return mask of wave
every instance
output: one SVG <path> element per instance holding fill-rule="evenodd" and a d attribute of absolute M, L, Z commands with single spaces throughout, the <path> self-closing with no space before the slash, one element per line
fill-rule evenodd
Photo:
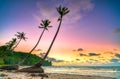
<path fill-rule="evenodd" d="M 119 73 L 120 75 L 120 66 L 49 66 L 47 67 L 42 67 L 44 68 L 46 73 L 57 73 L 70 74 L 85 75 L 90 75 L 101 76 L 110 77 L 114 77 L 119 79 L 120 77 Z"/>

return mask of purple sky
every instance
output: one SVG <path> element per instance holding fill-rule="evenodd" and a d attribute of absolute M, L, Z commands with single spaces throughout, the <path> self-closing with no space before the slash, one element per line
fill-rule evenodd
<path fill-rule="evenodd" d="M 49 29 L 49 31 L 46 31 L 37 49 L 42 49 L 42 53 L 46 51 L 53 37 L 58 25 L 57 19 L 59 15 L 58 14 L 55 8 L 60 5 L 66 6 L 70 9 L 70 13 L 64 17 L 61 30 L 60 31 L 53 47 L 50 54 L 51 57 L 54 57 L 68 61 L 68 60 L 73 61 L 78 57 L 78 53 L 74 56 L 73 57 L 74 52 L 71 50 L 77 50 L 75 49 L 81 48 L 85 49 L 86 55 L 90 52 L 100 53 L 103 54 L 100 56 L 104 56 L 103 52 L 107 51 L 111 51 L 115 54 L 114 55 L 115 58 L 116 51 L 112 51 L 117 48 L 117 53 L 120 54 L 120 14 L 120 1 L 118 0 L 0 0 L 0 45 L 4 44 L 13 38 L 17 31 L 18 32 L 25 32 L 28 39 L 25 43 L 23 40 L 20 45 L 16 50 L 21 51 L 29 51 L 34 45 L 38 39 L 39 35 L 40 35 L 42 30 L 37 28 L 39 25 L 42 19 L 49 19 L 53 22 L 50 24 L 54 27 Z M 112 54 L 110 55 L 109 60 L 110 62 Z M 70 55 L 66 60 L 66 57 L 68 54 Z M 107 61 L 107 59 L 105 63 L 109 63 Z M 35 53 L 39 53 L 41 52 L 37 52 Z M 72 58 L 69 57 L 73 56 L 72 57 Z M 82 58 L 83 57 L 79 58 L 82 59 Z"/>

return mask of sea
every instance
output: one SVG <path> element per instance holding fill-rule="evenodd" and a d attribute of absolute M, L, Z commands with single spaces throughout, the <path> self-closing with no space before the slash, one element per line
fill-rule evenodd
<path fill-rule="evenodd" d="M 120 66 L 46 66 L 42 68 L 44 69 L 46 73 L 57 73 L 66 74 L 70 74 L 85 75 L 100 76 L 108 77 L 112 77 L 118 79 L 120 79 Z"/>

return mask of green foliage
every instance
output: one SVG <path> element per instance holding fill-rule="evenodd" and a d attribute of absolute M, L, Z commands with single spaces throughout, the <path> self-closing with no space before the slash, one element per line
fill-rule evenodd
<path fill-rule="evenodd" d="M 18 60 L 19 59 L 15 59 L 17 58 L 10 56 L 8 56 L 4 58 L 4 64 L 13 64 L 11 65 L 17 64 Z"/>
<path fill-rule="evenodd" d="M 6 47 L 4 46 L 0 46 L 0 65 L 12 65 L 19 64 L 17 63 L 21 61 L 29 54 L 27 53 L 22 52 L 18 52 L 12 51 L 14 52 L 9 54 L 11 55 L 9 55 L 3 51 L 7 50 L 6 49 Z M 29 56 L 28 60 L 27 60 L 22 64 L 25 65 L 33 65 L 40 61 L 41 59 L 41 58 L 34 54 L 30 54 L 30 58 Z M 51 66 L 51 62 L 45 61 L 44 66 Z"/>
<path fill-rule="evenodd" d="M 7 48 L 6 46 L 1 46 L 0 49 L 0 58 L 5 56 Z"/>
<path fill-rule="evenodd" d="M 16 40 L 16 38 L 12 38 L 12 40 L 6 43 L 7 50 L 12 50 L 12 48 L 16 43 L 17 38 Z"/>
<path fill-rule="evenodd" d="M 52 63 L 50 61 L 46 60 L 43 64 L 43 66 L 49 66 L 47 65 L 51 66 Z"/>
<path fill-rule="evenodd" d="M 0 58 L 0 64 L 4 64 L 4 60 Z"/>

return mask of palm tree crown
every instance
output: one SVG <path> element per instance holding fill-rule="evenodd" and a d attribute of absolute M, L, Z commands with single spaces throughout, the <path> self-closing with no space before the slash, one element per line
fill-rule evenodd
<path fill-rule="evenodd" d="M 60 29 L 62 21 L 63 16 L 67 14 L 68 12 L 69 14 L 69 12 L 68 8 L 64 7 L 61 7 L 61 4 L 60 6 L 56 8 L 58 12 L 60 15 L 59 19 L 58 17 L 59 24 L 57 30 L 53 39 L 45 55 L 41 61 L 35 65 L 35 66 L 39 67 L 43 64 L 49 53 L 53 45 L 53 43 L 54 43 Z"/>
<path fill-rule="evenodd" d="M 69 8 L 65 7 L 61 7 L 61 5 L 55 9 L 57 9 L 57 10 L 60 15 L 60 18 L 59 16 L 58 21 L 60 21 L 64 15 L 65 15 L 71 11 L 67 9 Z"/>
<path fill-rule="evenodd" d="M 39 72 L 39 73 L 44 73 L 44 70 L 41 67 L 48 55 L 53 45 L 54 42 L 54 43 L 57 36 L 61 26 L 61 23 L 62 23 L 62 19 L 64 15 L 65 15 L 70 12 L 69 11 L 68 8 L 59 6 L 58 8 L 56 8 L 59 14 L 60 14 L 60 17 L 58 18 L 59 24 L 56 32 L 50 45 L 46 53 L 45 53 L 45 56 L 42 59 L 41 61 L 38 62 L 38 63 L 31 67 L 28 67 L 28 68 L 23 68 L 23 69 L 19 70 L 23 72 Z M 42 21 L 42 23 L 40 24 L 42 27 L 39 27 L 39 28 L 43 28 L 43 26 L 45 26 L 45 25 L 48 26 L 50 22 L 49 21 L 45 21 L 46 22 Z M 37 68 L 39 69 L 37 70 Z M 44 25 L 44 24 L 46 24 Z M 45 29 L 44 29 L 45 30 Z"/>
<path fill-rule="evenodd" d="M 45 28 L 43 29 L 48 30 L 48 27 L 52 27 L 53 26 L 49 26 L 51 22 L 51 20 L 50 22 L 47 18 L 46 20 L 42 20 L 42 23 L 39 24 L 42 25 L 37 27 L 41 28 Z"/>
<path fill-rule="evenodd" d="M 28 38 L 25 37 L 25 33 L 23 32 L 16 32 L 18 33 L 14 35 L 17 36 L 18 39 L 21 39 L 26 40 Z"/>
<path fill-rule="evenodd" d="M 27 37 L 26 39 L 25 34 L 24 32 L 16 32 L 18 33 L 14 35 L 17 36 L 18 40 L 19 39 L 18 43 L 11 49 L 14 50 L 16 48 L 21 41 L 22 39 L 26 41 Z"/>
<path fill-rule="evenodd" d="M 51 22 L 47 19 L 45 20 L 40 21 L 43 22 L 39 24 L 41 25 L 37 27 L 44 29 L 43 30 L 42 33 L 41 33 L 39 38 L 37 42 L 34 47 L 30 50 L 29 55 L 26 56 L 22 61 L 17 64 L 20 65 L 24 62 L 24 61 L 28 59 L 31 53 L 32 53 L 39 43 L 46 29 L 47 31 L 48 29 L 48 27 L 52 27 L 53 26 L 49 26 Z"/>

